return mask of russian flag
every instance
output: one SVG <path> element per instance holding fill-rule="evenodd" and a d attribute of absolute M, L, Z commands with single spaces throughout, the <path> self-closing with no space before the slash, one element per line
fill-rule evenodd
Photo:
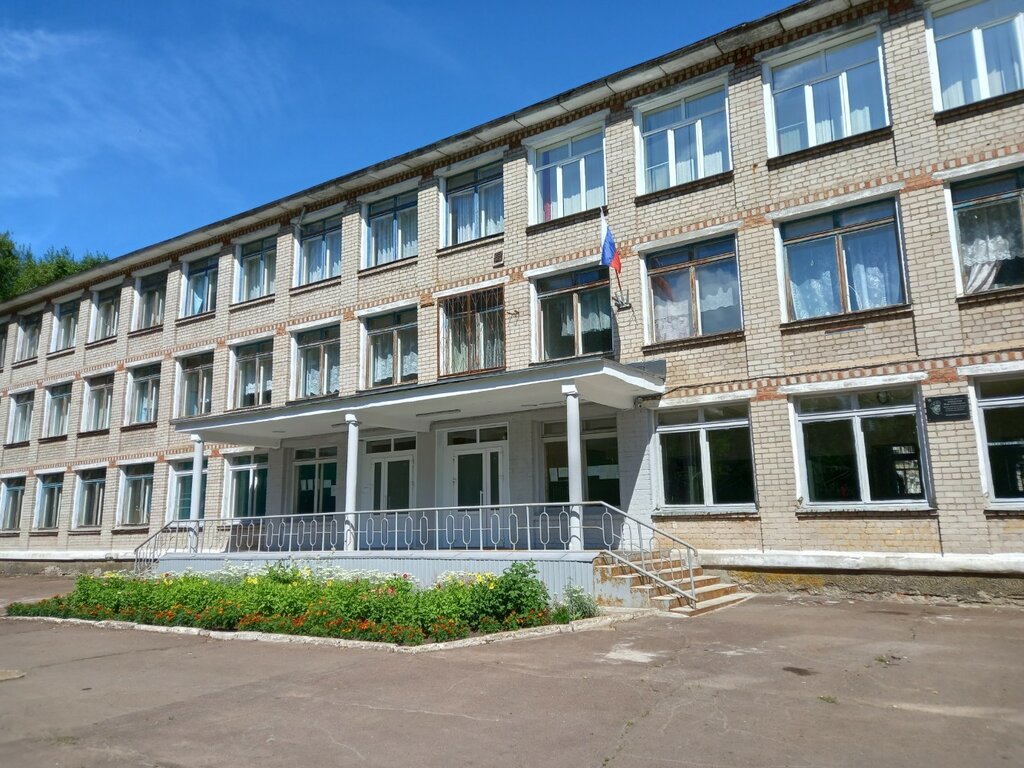
<path fill-rule="evenodd" d="M 618 278 L 621 271 L 621 262 L 618 250 L 611 230 L 608 224 L 603 209 L 601 212 L 601 230 L 600 234 L 601 242 L 601 265 L 609 267 L 614 270 Z"/>

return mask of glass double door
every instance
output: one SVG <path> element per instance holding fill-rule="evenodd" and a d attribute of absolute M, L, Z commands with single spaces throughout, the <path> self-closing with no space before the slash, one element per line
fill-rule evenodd
<path fill-rule="evenodd" d="M 504 446 L 462 448 L 452 453 L 453 509 L 447 511 L 443 517 L 439 532 L 441 544 L 456 547 L 468 546 L 499 547 L 509 542 L 509 512 L 500 506 L 507 501 L 507 485 L 505 475 L 505 460 L 506 450 Z"/>
<path fill-rule="evenodd" d="M 410 455 L 368 456 L 363 465 L 362 501 L 360 508 L 375 514 L 360 515 L 359 524 L 360 549 L 403 548 L 417 548 L 424 535 L 421 526 L 420 515 L 403 511 L 414 507 L 414 457 Z"/>

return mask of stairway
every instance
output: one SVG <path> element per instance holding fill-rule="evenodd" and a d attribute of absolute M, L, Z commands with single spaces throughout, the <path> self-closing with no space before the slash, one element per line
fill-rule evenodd
<path fill-rule="evenodd" d="M 675 590 L 651 578 L 648 574 L 652 574 L 671 585 L 677 585 L 681 591 L 688 592 L 690 588 L 690 571 L 680 565 L 679 557 L 671 558 L 661 553 L 647 553 L 646 557 L 621 553 L 630 563 L 620 561 L 607 554 L 603 554 L 594 561 L 595 577 L 602 580 L 609 579 L 624 585 L 637 603 L 679 615 L 693 617 L 724 607 L 746 601 L 752 594 L 740 592 L 737 585 L 722 582 L 720 577 L 705 574 L 699 565 L 692 568 L 696 599 L 696 606 L 691 606 L 687 598 Z"/>

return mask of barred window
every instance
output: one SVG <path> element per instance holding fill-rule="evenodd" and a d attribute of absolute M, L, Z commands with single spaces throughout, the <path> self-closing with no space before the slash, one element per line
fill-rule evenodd
<path fill-rule="evenodd" d="M 505 341 L 503 288 L 497 287 L 482 291 L 444 298 L 440 304 L 442 327 L 442 356 L 441 367 L 442 375 L 452 375 L 498 369 L 505 367 Z"/>

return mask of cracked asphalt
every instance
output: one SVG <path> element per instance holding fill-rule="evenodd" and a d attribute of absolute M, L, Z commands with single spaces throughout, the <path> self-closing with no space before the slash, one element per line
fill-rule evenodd
<path fill-rule="evenodd" d="M 336 648 L 242 642 L 0 619 L 0 766 L 429 766 L 692 766 L 698 768 L 864 766 L 1024 766 L 1024 610 L 1012 607 L 966 607 L 772 595 L 694 619 L 653 616 L 598 630 L 414 655 Z M 70 580 L 0 577 L 0 603 L 62 591 Z"/>

